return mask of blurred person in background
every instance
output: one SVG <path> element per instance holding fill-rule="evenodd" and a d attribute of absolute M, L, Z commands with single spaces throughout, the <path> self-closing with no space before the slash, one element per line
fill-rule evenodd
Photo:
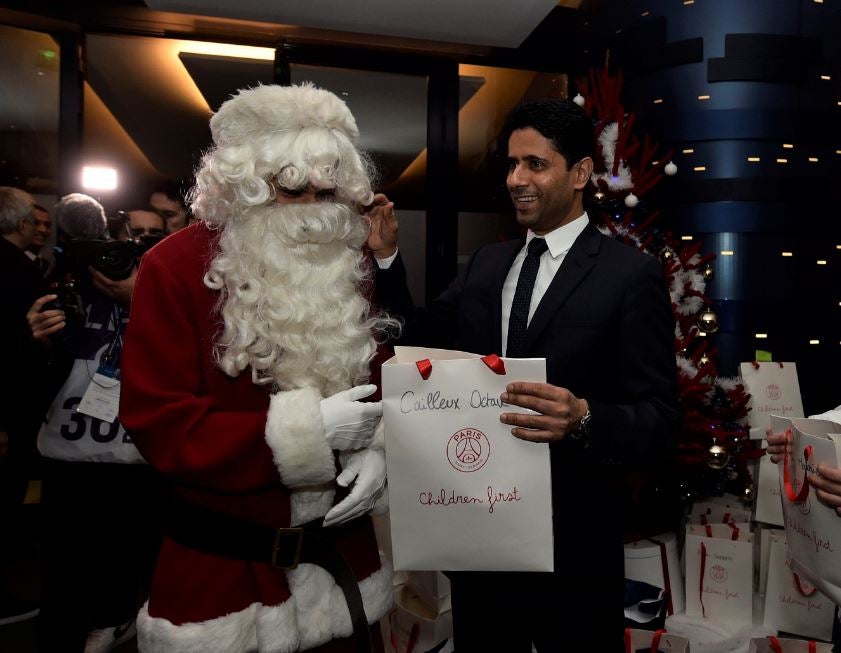
<path fill-rule="evenodd" d="M 166 233 L 171 234 L 187 226 L 190 220 L 189 212 L 178 183 L 170 181 L 159 184 L 153 189 L 149 197 L 149 207 L 159 214 L 166 221 Z"/>
<path fill-rule="evenodd" d="M 50 259 L 43 256 L 45 247 L 49 241 L 52 233 L 52 221 L 48 210 L 38 204 L 34 204 L 33 209 L 33 213 L 35 232 L 32 243 L 26 248 L 25 253 L 30 259 L 34 261 L 45 277 L 48 276 L 50 268 Z"/>
<path fill-rule="evenodd" d="M 106 219 L 102 206 L 88 195 L 71 194 L 56 205 L 57 253 L 54 292 L 39 298 L 27 313 L 32 335 L 50 357 L 50 381 L 56 392 L 38 437 L 38 448 L 43 457 L 42 509 L 45 528 L 43 585 L 38 643 L 40 652 L 104 653 L 133 636 L 138 597 L 151 572 L 157 548 L 156 512 L 159 483 L 121 424 L 117 412 L 122 365 L 122 342 L 140 255 L 134 242 L 119 242 L 106 239 Z M 162 227 L 159 216 L 152 214 L 158 228 Z"/>
<path fill-rule="evenodd" d="M 3 534 L 0 538 L 0 624 L 21 620 L 38 614 L 35 605 L 20 605 L 20 599 L 11 595 L 11 583 L 9 579 L 16 556 L 16 533 L 21 522 L 22 510 L 34 458 L 34 441 L 43 411 L 43 398 L 38 391 L 39 351 L 32 340 L 26 320 L 27 309 L 37 297 L 46 291 L 39 268 L 25 254 L 35 239 L 36 233 L 33 198 L 22 190 L 10 187 L 0 187 L 0 338 L 2 344 L 3 372 L 0 376 L 0 518 Z"/>

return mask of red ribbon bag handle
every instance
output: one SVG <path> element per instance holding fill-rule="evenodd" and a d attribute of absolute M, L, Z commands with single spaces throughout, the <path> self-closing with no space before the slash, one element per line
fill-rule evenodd
<path fill-rule="evenodd" d="M 808 498 L 809 486 L 808 478 L 804 471 L 804 477 L 803 484 L 798 493 L 795 489 L 790 469 L 791 464 L 789 459 L 788 452 L 789 445 L 793 436 L 790 428 L 785 432 L 786 442 L 784 449 L 784 456 L 783 460 L 784 470 L 784 489 L 786 496 L 791 503 L 802 503 Z M 804 461 L 808 462 L 812 453 L 812 446 L 807 446 L 804 450 Z"/>

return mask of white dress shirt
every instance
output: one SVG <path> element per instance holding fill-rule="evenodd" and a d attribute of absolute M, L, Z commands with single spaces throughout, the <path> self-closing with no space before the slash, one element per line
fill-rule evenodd
<path fill-rule="evenodd" d="M 586 211 L 582 216 L 565 225 L 559 227 L 545 235 L 548 250 L 541 258 L 529 307 L 528 321 L 529 325 L 540 302 L 572 245 L 588 224 L 588 217 Z M 529 229 L 526 239 L 526 243 L 513 262 L 501 292 L 501 313 L 502 355 L 506 355 L 510 314 L 520 272 L 526 255 L 529 242 L 537 236 Z"/>

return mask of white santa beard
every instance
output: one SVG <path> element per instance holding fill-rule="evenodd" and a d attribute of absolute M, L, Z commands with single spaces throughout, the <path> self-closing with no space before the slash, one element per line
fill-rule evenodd
<path fill-rule="evenodd" d="M 217 355 L 221 368 L 233 377 L 250 365 L 255 383 L 273 383 L 284 389 L 313 386 L 327 396 L 364 380 L 368 375 L 368 364 L 375 352 L 376 344 L 372 335 L 373 320 L 368 319 L 369 304 L 359 293 L 359 285 L 367 277 L 361 248 L 367 236 L 367 221 L 345 205 L 326 203 L 263 206 L 252 208 L 227 223 L 219 240 L 220 252 L 213 260 L 205 278 L 206 286 L 223 291 L 219 306 L 225 329 L 217 337 Z"/>

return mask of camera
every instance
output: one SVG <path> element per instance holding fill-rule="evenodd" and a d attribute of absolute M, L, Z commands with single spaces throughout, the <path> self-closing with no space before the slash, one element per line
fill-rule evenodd
<path fill-rule="evenodd" d="M 55 248 L 59 271 L 77 280 L 86 276 L 88 267 L 92 267 L 110 279 L 117 281 L 128 278 L 144 253 L 165 237 L 166 233 L 143 234 L 133 238 L 127 224 L 125 224 L 130 237 L 126 240 L 70 240 L 61 247 Z"/>

